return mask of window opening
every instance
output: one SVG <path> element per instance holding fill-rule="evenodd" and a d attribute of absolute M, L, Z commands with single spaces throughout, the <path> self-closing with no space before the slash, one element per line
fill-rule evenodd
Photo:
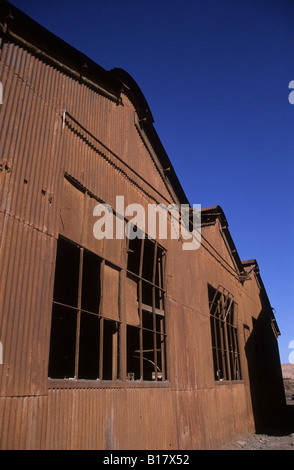
<path fill-rule="evenodd" d="M 240 351 L 239 353 L 238 335 L 236 323 L 237 309 L 238 307 L 233 297 L 227 290 L 220 286 L 216 289 L 208 284 L 208 290 L 210 314 L 210 319 L 212 342 L 214 373 L 215 381 L 232 380 L 241 380 Z"/>
<path fill-rule="evenodd" d="M 48 374 L 50 378 L 58 378 L 63 379 L 70 378 L 92 380 L 102 379 L 107 380 L 114 380 L 118 378 L 119 370 L 119 322 L 104 318 L 101 314 L 102 278 L 105 264 L 103 260 L 92 252 L 60 236 L 57 245 L 56 264 L 53 299 L 49 363 Z"/>
<path fill-rule="evenodd" d="M 156 242 L 148 238 L 138 239 L 129 240 L 128 253 L 127 273 L 128 277 L 136 282 L 137 286 L 137 292 L 138 318 L 139 322 L 138 327 L 127 323 L 127 378 L 130 380 L 137 380 L 160 381 L 167 379 L 166 366 L 166 342 L 164 300 L 165 295 L 164 276 L 165 252 Z"/>

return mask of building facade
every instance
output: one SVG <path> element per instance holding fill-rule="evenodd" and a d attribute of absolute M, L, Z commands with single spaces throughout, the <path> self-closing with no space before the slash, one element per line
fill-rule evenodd
<path fill-rule="evenodd" d="M 3 350 L 3 362 L 0 366 L 0 447 L 4 449 L 218 449 L 234 438 L 272 425 L 283 412 L 285 402 L 277 342 L 278 329 L 255 260 L 241 262 L 229 232 L 224 213 L 219 206 L 202 209 L 201 246 L 196 250 L 185 250 L 183 238 L 151 236 L 149 224 L 134 238 L 124 236 L 111 238 L 95 236 L 95 225 L 101 222 L 97 209 L 104 205 L 111 208 L 122 235 L 133 221 L 125 209 L 135 202 L 147 213 L 150 205 L 179 206 L 189 203 L 153 125 L 153 117 L 141 90 L 128 73 L 120 69 L 107 71 L 36 23 L 7 2 L 1 1 L 1 35 L 0 78 L 3 88 L 0 137 L 1 185 L 0 218 L 1 308 L 0 339 Z M 172 231 L 173 217 L 167 216 L 167 230 Z M 117 196 L 123 197 L 124 206 L 117 206 Z"/>

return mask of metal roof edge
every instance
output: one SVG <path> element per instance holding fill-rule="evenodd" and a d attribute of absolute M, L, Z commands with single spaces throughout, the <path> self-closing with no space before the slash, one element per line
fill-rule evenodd
<path fill-rule="evenodd" d="M 240 258 L 236 247 L 228 227 L 229 225 L 227 219 L 223 210 L 219 205 L 209 207 L 205 207 L 201 209 L 201 222 L 215 223 L 217 219 L 220 221 L 222 232 L 226 239 L 227 244 L 232 258 L 233 258 L 238 269 L 240 274 L 244 274 L 244 268 Z"/>
<path fill-rule="evenodd" d="M 122 99 L 120 97 L 122 91 L 130 98 L 136 110 L 140 123 L 160 161 L 165 177 L 173 187 L 180 204 L 189 204 L 187 197 L 161 141 L 153 125 L 154 121 L 151 111 L 142 91 L 133 78 L 124 70 L 120 68 L 114 68 L 108 71 L 81 52 L 44 27 L 6 0 L 0 0 L 0 11 L 1 35 L 15 41 L 22 41 L 24 47 L 28 47 L 37 55 L 44 52 L 43 59 L 49 61 L 54 61 L 56 66 L 63 67 L 65 73 L 74 73 L 76 78 L 86 82 L 90 86 L 96 87 L 99 92 L 118 102 Z"/>

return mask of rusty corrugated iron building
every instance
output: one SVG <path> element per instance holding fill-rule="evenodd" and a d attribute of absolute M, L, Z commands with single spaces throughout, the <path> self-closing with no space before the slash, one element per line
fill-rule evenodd
<path fill-rule="evenodd" d="M 140 89 L 131 77 L 120 68 L 107 71 L 42 27 L 5 1 L 1 1 L 1 82 L 3 86 L 3 103 L 0 110 L 1 122 L 0 220 L 1 300 L 0 339 L 3 350 L 3 362 L 0 366 L 0 449 L 205 449 L 220 448 L 232 439 L 253 431 L 269 429 L 282 415 L 285 403 L 277 341 L 279 331 L 255 260 L 241 261 L 229 231 L 225 215 L 219 206 L 202 209 L 202 238 L 199 250 L 185 252 L 182 239 L 155 240 L 147 236 L 134 239 L 98 239 L 93 236 L 94 209 L 101 201 L 115 210 L 117 194 L 125 197 L 125 204 L 138 203 L 147 210 L 149 204 L 188 204 L 187 199 L 153 125 L 152 114 Z"/>

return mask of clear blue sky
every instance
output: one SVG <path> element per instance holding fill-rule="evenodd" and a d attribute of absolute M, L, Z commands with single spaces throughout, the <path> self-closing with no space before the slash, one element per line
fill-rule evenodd
<path fill-rule="evenodd" d="M 293 310 L 294 276 L 293 262 L 294 206 L 293 194 L 294 108 L 288 101 L 288 84 L 294 77 L 294 2 L 283 0 L 95 0 L 52 0 L 48 3 L 37 0 L 12 0 L 12 3 L 48 29 L 85 54 L 107 70 L 116 67 L 124 68 L 136 81 L 145 95 L 155 120 L 155 127 L 191 204 L 198 203 L 203 207 L 220 204 L 228 220 L 230 231 L 242 260 L 256 258 L 281 332 L 279 343 L 281 363 L 289 362 L 289 342 L 294 339 L 294 315 Z"/>

